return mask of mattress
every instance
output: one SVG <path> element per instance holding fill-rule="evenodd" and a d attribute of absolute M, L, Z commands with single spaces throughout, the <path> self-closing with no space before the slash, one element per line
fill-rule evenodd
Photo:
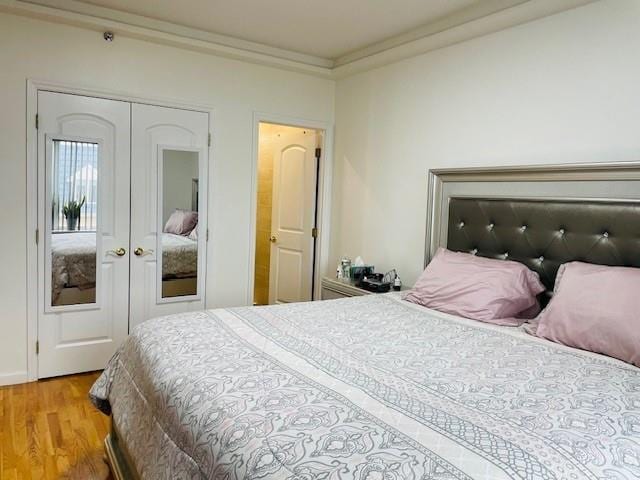
<path fill-rule="evenodd" d="M 627 480 L 640 478 L 640 369 L 609 358 L 565 347 L 527 335 L 517 328 L 492 326 L 443 314 L 408 303 L 393 293 L 319 302 L 225 309 L 175 315 L 151 320 L 136 328 L 91 389 L 93 403 L 111 416 L 141 478 L 315 479 L 596 479 Z"/>

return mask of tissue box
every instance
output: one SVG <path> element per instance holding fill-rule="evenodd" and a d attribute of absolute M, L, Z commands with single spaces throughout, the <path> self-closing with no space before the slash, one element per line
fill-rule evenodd
<path fill-rule="evenodd" d="M 364 276 L 369 275 L 374 273 L 374 265 L 363 265 L 361 266 L 350 266 L 350 278 L 357 282 L 359 282 Z"/>

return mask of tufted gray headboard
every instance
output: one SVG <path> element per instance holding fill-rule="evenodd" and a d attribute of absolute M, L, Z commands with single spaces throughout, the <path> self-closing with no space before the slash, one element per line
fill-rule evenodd
<path fill-rule="evenodd" d="M 486 257 L 519 261 L 538 273 L 548 290 L 552 290 L 559 265 L 571 261 L 580 261 L 607 265 L 640 267 L 640 163 L 624 163 L 433 170 L 429 172 L 429 199 L 425 264 L 440 246 L 444 246 L 452 250 L 470 252 Z"/>
<path fill-rule="evenodd" d="M 557 271 L 562 263 L 577 261 L 616 266 L 629 266 L 640 267 L 640 203 L 615 202 L 500 199 L 451 198 L 449 202 L 449 214 L 447 247 L 451 250 L 469 252 L 485 257 L 514 260 L 523 263 L 538 273 L 545 286 L 551 290 L 554 284 Z"/>

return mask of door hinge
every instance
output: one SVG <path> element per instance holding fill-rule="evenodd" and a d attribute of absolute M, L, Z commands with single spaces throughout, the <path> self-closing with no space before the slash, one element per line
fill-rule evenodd
<path fill-rule="evenodd" d="M 206 240 L 208 243 L 209 239 L 209 230 L 207 227 L 206 232 Z"/>
<path fill-rule="evenodd" d="M 316 227 L 312 228 L 312 236 L 313 238 L 317 238 L 318 236 L 318 228 L 314 228 Z"/>
<path fill-rule="evenodd" d="M 35 232 L 35 240 L 36 244 L 39 244 L 39 229 L 36 229 Z"/>
<path fill-rule="evenodd" d="M 36 341 L 35 353 L 38 354 L 39 354 L 39 340 Z"/>
<path fill-rule="evenodd" d="M 211 144 L 211 133 L 208 133 L 208 145 L 210 148 Z"/>
<path fill-rule="evenodd" d="M 36 114 L 35 117 L 35 128 L 38 129 L 39 127 L 39 114 Z"/>

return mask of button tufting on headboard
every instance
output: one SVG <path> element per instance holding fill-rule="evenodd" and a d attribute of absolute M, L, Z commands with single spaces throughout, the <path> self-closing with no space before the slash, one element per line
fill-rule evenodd
<path fill-rule="evenodd" d="M 470 252 L 486 257 L 519 261 L 538 273 L 542 281 L 549 290 L 553 288 L 558 268 L 563 263 L 576 260 L 605 265 L 640 267 L 640 204 L 621 202 L 536 201 L 532 200 L 451 198 L 449 204 L 449 214 L 447 247 L 452 250 Z"/>

